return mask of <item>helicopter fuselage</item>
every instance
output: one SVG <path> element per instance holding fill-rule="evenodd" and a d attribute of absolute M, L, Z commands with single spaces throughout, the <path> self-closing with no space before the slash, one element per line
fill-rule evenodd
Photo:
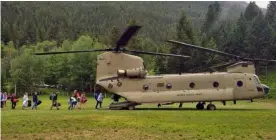
<path fill-rule="evenodd" d="M 104 88 L 110 92 L 115 93 L 125 98 L 129 101 L 140 103 L 184 102 L 211 101 L 245 100 L 263 97 L 265 93 L 264 87 L 257 76 L 253 73 L 231 72 L 198 73 L 172 74 L 151 76 L 147 75 L 143 75 L 146 70 L 144 70 L 143 59 L 137 56 L 121 53 L 106 52 L 98 56 L 97 75 L 97 80 L 96 84 Z"/>
<path fill-rule="evenodd" d="M 213 101 L 245 100 L 263 97 L 265 94 L 263 87 L 258 78 L 255 74 L 243 73 L 237 73 L 218 72 L 214 73 L 196 73 L 192 74 L 172 75 L 147 76 L 143 79 L 135 78 L 118 78 L 114 77 L 111 79 L 104 79 L 97 82 L 97 84 L 108 90 L 110 92 L 112 92 L 124 97 L 129 101 L 140 103 L 151 103 L 174 102 L 174 103 L 181 102 Z"/>

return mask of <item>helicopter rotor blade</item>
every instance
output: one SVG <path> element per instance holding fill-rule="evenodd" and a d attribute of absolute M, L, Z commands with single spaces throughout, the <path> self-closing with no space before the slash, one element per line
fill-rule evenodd
<path fill-rule="evenodd" d="M 137 31 L 142 27 L 140 26 L 136 26 L 137 25 L 133 26 L 129 26 L 126 30 L 121 36 L 119 40 L 118 40 L 116 44 L 115 51 L 119 51 L 120 49 L 120 47 L 127 45 L 128 41 L 130 40 L 132 36 L 134 36 Z"/>
<path fill-rule="evenodd" d="M 94 50 L 89 50 L 77 51 L 73 51 L 59 52 L 53 52 L 39 53 L 34 53 L 34 55 L 49 55 L 60 54 L 75 53 L 80 53 L 89 52 L 93 52 L 108 51 L 112 51 L 112 49 L 92 49 Z"/>
<path fill-rule="evenodd" d="M 250 58 L 245 58 L 237 55 L 224 52 L 217 50 L 206 48 L 194 45 L 188 44 L 186 43 L 173 40 L 169 40 L 166 42 L 169 42 L 175 44 L 184 46 L 188 48 L 191 48 L 196 49 L 202 51 L 214 53 L 224 56 L 227 56 L 233 58 L 237 60 L 250 61 L 255 61 L 270 62 L 276 62 L 276 60 L 261 59 L 257 58 L 256 59 Z"/>
<path fill-rule="evenodd" d="M 175 44 L 184 46 L 190 48 L 197 49 L 203 51 L 214 53 L 216 53 L 222 55 L 228 56 L 234 58 L 240 58 L 240 56 L 224 52 L 216 50 L 211 49 L 198 46 L 189 44 L 186 43 L 173 40 L 169 40 L 166 42 L 169 42 Z"/>
<path fill-rule="evenodd" d="M 133 50 L 123 49 L 123 52 L 129 52 L 139 54 L 155 55 L 164 56 L 168 56 L 179 57 L 186 58 L 190 58 L 190 56 L 180 55 L 173 54 L 161 53 L 150 52 L 142 51 Z"/>
<path fill-rule="evenodd" d="M 226 67 L 236 63 L 238 61 L 233 61 L 235 62 L 230 62 L 216 65 L 209 68 L 217 68 Z"/>

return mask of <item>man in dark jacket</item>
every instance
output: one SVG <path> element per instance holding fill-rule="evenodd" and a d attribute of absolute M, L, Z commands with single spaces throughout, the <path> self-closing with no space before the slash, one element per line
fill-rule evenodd
<path fill-rule="evenodd" d="M 51 95 L 52 104 L 50 109 L 52 110 L 53 106 L 54 107 L 58 108 L 56 109 L 59 110 L 57 99 L 58 99 L 58 92 L 57 91 L 55 92 Z"/>
<path fill-rule="evenodd" d="M 33 104 L 32 109 L 36 109 L 37 111 L 37 105 L 38 99 L 36 91 L 33 95 Z"/>

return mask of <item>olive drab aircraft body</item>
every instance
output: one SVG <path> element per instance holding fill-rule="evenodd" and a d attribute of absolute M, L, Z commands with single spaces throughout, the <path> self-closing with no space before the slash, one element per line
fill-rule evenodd
<path fill-rule="evenodd" d="M 96 86 L 106 89 L 108 91 L 113 93 L 118 96 L 125 98 L 126 101 L 110 104 L 110 109 L 134 109 L 136 105 L 139 105 L 145 103 L 157 103 L 157 104 L 194 102 L 198 102 L 196 106 L 197 109 L 204 109 L 205 102 L 210 102 L 207 106 L 207 110 L 215 110 L 216 108 L 212 102 L 221 101 L 225 104 L 226 101 L 234 101 L 235 104 L 237 100 L 250 100 L 263 97 L 269 93 L 269 87 L 261 83 L 255 72 L 254 64 L 252 62 L 258 61 L 271 62 L 276 62 L 276 60 L 255 59 L 247 58 L 223 52 L 172 40 L 167 41 L 180 46 L 201 50 L 205 52 L 209 52 L 230 57 L 241 61 L 233 63 L 228 67 L 226 72 L 187 73 L 179 74 L 149 75 L 146 69 L 142 58 L 134 55 L 127 54 L 126 52 L 137 54 L 143 54 L 165 56 L 185 58 L 189 58 L 189 56 L 163 53 L 129 50 L 124 47 L 130 39 L 141 27 L 139 26 L 130 26 L 123 34 L 114 48 L 100 49 L 81 51 L 37 53 L 35 55 L 61 54 L 66 53 L 74 53 L 89 52 L 106 51 L 97 57 Z"/>

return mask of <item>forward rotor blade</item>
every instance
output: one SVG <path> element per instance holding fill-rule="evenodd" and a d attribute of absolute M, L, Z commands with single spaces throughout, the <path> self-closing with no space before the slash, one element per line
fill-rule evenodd
<path fill-rule="evenodd" d="M 133 35 L 135 35 L 135 33 L 142 27 L 140 26 L 129 26 L 126 31 L 122 34 L 119 40 L 117 41 L 115 51 L 119 51 L 119 49 L 122 45 L 123 46 L 127 45 L 128 41 L 130 40 Z"/>
<path fill-rule="evenodd" d="M 162 53 L 148 52 L 143 51 L 131 50 L 123 49 L 123 52 L 130 52 L 138 54 L 143 54 L 152 55 L 167 56 L 180 57 L 184 58 L 188 58 L 191 56 L 180 55 L 172 54 Z"/>
<path fill-rule="evenodd" d="M 76 53 L 92 52 L 107 51 L 112 51 L 112 49 L 95 49 L 93 50 L 76 51 L 72 51 L 58 52 L 53 52 L 39 53 L 34 53 L 34 55 L 48 55 L 61 54 Z"/>
<path fill-rule="evenodd" d="M 211 49 L 198 46 L 185 43 L 177 41 L 171 40 L 166 41 L 174 44 L 176 44 L 180 45 L 190 48 L 197 49 L 201 51 L 211 52 L 214 53 L 222 55 L 227 56 L 238 59 L 241 58 L 240 56 L 224 52 L 216 50 Z"/>

